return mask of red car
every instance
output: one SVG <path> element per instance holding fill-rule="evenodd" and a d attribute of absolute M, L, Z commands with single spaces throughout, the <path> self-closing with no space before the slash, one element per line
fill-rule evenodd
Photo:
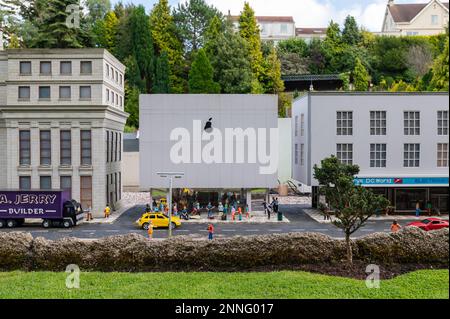
<path fill-rule="evenodd" d="M 407 226 L 418 227 L 423 230 L 426 231 L 435 230 L 443 228 L 449 228 L 449 223 L 448 221 L 437 218 L 430 218 L 420 221 L 412 222 L 408 224 L 407 225 Z"/>

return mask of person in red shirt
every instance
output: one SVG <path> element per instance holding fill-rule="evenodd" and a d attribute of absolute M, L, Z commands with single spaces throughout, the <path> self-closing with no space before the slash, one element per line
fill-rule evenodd
<path fill-rule="evenodd" d="M 401 228 L 401 227 L 396 220 L 394 220 L 392 225 L 391 226 L 391 231 L 394 233 L 398 232 Z"/>
<path fill-rule="evenodd" d="M 208 238 L 209 240 L 213 240 L 214 231 L 214 227 L 213 224 L 209 224 L 208 227 Z"/>

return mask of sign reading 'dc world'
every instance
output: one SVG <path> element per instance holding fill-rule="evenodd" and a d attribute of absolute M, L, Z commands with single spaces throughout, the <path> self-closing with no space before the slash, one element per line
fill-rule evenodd
<path fill-rule="evenodd" d="M 400 186 L 405 185 L 424 185 L 428 186 L 439 185 L 439 186 L 444 185 L 448 186 L 449 182 L 449 177 L 415 177 L 393 178 L 378 178 L 380 177 L 374 178 L 367 177 L 365 178 L 355 178 L 355 184 L 365 186 L 369 186 L 373 185 L 376 186 L 385 185 L 387 186 L 392 185 L 396 185 Z"/>
<path fill-rule="evenodd" d="M 183 178 L 174 181 L 174 187 L 207 188 L 242 188 L 273 187 L 277 186 L 278 156 L 278 137 L 277 98 L 271 95 L 226 95 L 204 94 L 193 95 L 156 94 L 156 95 L 140 95 L 140 184 L 141 188 L 158 187 L 168 187 L 168 181 L 158 176 L 157 172 L 185 172 Z"/>

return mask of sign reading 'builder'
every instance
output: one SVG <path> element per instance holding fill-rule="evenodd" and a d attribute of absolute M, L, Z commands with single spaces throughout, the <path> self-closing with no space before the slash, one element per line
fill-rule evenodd
<path fill-rule="evenodd" d="M 157 187 L 167 187 L 167 181 L 158 176 L 157 172 L 177 171 L 186 173 L 184 177 L 176 182 L 175 187 L 206 188 L 244 188 L 273 187 L 277 186 L 278 154 L 278 142 L 277 97 L 269 95 L 140 95 L 140 183 L 142 188 Z"/>

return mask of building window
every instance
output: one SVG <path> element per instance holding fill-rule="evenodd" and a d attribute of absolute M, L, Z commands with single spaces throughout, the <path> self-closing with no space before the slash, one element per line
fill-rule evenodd
<path fill-rule="evenodd" d="M 297 138 L 298 134 L 298 117 L 296 114 L 294 124 L 294 134 Z"/>
<path fill-rule="evenodd" d="M 29 176 L 20 176 L 19 179 L 19 186 L 20 190 L 30 190 L 31 188 L 31 177 Z"/>
<path fill-rule="evenodd" d="M 431 24 L 434 25 L 438 25 L 439 20 L 438 19 L 438 15 L 431 15 Z"/>
<path fill-rule="evenodd" d="M 353 164 L 353 144 L 337 144 L 337 150 L 336 155 L 337 153 L 337 157 L 341 162 L 341 163 L 350 165 Z"/>
<path fill-rule="evenodd" d="M 123 83 L 123 77 L 121 73 L 119 76 L 119 84 L 122 85 Z"/>
<path fill-rule="evenodd" d="M 300 165 L 303 166 L 304 166 L 304 144 L 302 144 L 304 143 L 300 144 Z"/>
<path fill-rule="evenodd" d="M 440 167 L 448 167 L 448 143 L 438 143 L 437 146 L 437 166 Z"/>
<path fill-rule="evenodd" d="M 407 111 L 405 112 L 404 113 L 404 134 L 407 135 L 420 135 L 420 112 L 416 111 Z"/>
<path fill-rule="evenodd" d="M 40 86 L 39 89 L 39 99 L 45 99 L 47 100 L 51 98 L 51 93 L 50 86 Z"/>
<path fill-rule="evenodd" d="M 112 65 L 110 68 L 110 74 L 112 79 L 114 79 L 114 71 Z"/>
<path fill-rule="evenodd" d="M 385 144 L 370 144 L 370 167 L 386 167 L 386 160 L 387 156 L 386 151 L 387 145 Z"/>
<path fill-rule="evenodd" d="M 70 198 L 72 197 L 72 177 L 70 176 L 61 176 L 60 179 L 60 189 L 64 190 L 69 192 Z"/>
<path fill-rule="evenodd" d="M 294 153 L 294 161 L 297 166 L 299 159 L 298 149 L 298 145 L 297 143 L 293 146 L 295 146 Z"/>
<path fill-rule="evenodd" d="M 119 161 L 121 161 L 122 157 L 122 133 L 119 133 Z"/>
<path fill-rule="evenodd" d="M 119 138 L 118 138 L 119 136 L 117 132 L 115 134 L 115 146 L 114 161 L 117 162 L 118 158 L 118 151 L 119 153 L 118 146 Z"/>
<path fill-rule="evenodd" d="M 107 148 L 106 146 L 107 152 L 107 163 L 109 163 L 110 159 L 110 150 L 109 152 L 110 146 L 110 132 L 108 131 L 106 131 L 107 136 L 106 140 Z"/>
<path fill-rule="evenodd" d="M 420 144 L 404 144 L 404 167 L 419 167 L 420 165 Z"/>
<path fill-rule="evenodd" d="M 88 75 L 92 74 L 92 62 L 90 61 L 81 61 L 80 64 L 80 74 L 84 74 Z"/>
<path fill-rule="evenodd" d="M 31 163 L 31 157 L 30 144 L 31 146 L 30 139 L 30 131 L 28 130 L 21 130 L 19 133 L 19 164 L 22 165 L 30 165 Z"/>
<path fill-rule="evenodd" d="M 51 63 L 50 61 L 41 61 L 40 64 L 40 75 L 51 75 L 52 72 Z"/>
<path fill-rule="evenodd" d="M 72 73 L 72 62 L 70 61 L 61 61 L 60 64 L 60 74 L 63 75 L 71 75 Z"/>
<path fill-rule="evenodd" d="M 437 116 L 438 131 L 438 135 L 448 135 L 448 111 L 438 111 Z"/>
<path fill-rule="evenodd" d="M 119 97 L 120 101 L 119 106 L 123 107 L 123 100 L 122 96 Z"/>
<path fill-rule="evenodd" d="M 287 34 L 288 32 L 288 25 L 286 24 L 281 24 L 280 27 L 280 33 L 283 34 Z"/>
<path fill-rule="evenodd" d="M 51 165 L 51 134 L 50 130 L 41 130 L 40 133 L 40 165 Z"/>
<path fill-rule="evenodd" d="M 115 98 L 116 104 L 117 106 L 119 102 L 118 101 L 118 94 L 116 94 L 116 100 Z"/>
<path fill-rule="evenodd" d="M 81 146 L 80 144 L 81 150 L 81 165 L 91 165 L 92 163 L 91 148 L 91 131 L 89 130 L 82 130 L 80 131 L 81 139 Z"/>
<path fill-rule="evenodd" d="M 338 111 L 337 114 L 337 135 L 352 135 L 353 133 L 353 112 L 351 111 Z"/>
<path fill-rule="evenodd" d="M 91 99 L 91 86 L 80 86 L 80 99 Z"/>
<path fill-rule="evenodd" d="M 109 77 L 109 66 L 106 62 L 105 66 L 106 70 L 106 76 Z"/>
<path fill-rule="evenodd" d="M 90 176 L 80 176 L 80 202 L 82 207 L 85 208 L 92 207 L 92 177 Z"/>
<path fill-rule="evenodd" d="M 63 165 L 71 165 L 71 131 L 69 130 L 61 130 L 60 133 L 60 164 Z"/>
<path fill-rule="evenodd" d="M 116 102 L 114 100 L 115 96 L 114 92 L 111 91 L 111 103 L 113 104 Z"/>
<path fill-rule="evenodd" d="M 370 111 L 370 135 L 386 135 L 386 111 Z"/>
<path fill-rule="evenodd" d="M 303 136 L 304 136 L 304 129 L 305 119 L 304 114 L 301 114 L 300 130 L 300 135 Z"/>
<path fill-rule="evenodd" d="M 110 150 L 110 161 L 113 162 L 114 160 L 114 132 L 110 132 L 111 136 L 111 140 L 110 143 L 111 141 Z"/>
<path fill-rule="evenodd" d="M 119 174 L 119 179 L 118 183 L 119 191 L 119 200 L 121 200 L 122 196 L 122 186 L 121 182 L 122 184 L 121 172 L 117 173 Z"/>
<path fill-rule="evenodd" d="M 106 89 L 106 102 L 109 102 L 110 98 L 109 97 L 110 92 L 109 89 Z"/>
<path fill-rule="evenodd" d="M 118 82 L 118 73 L 119 72 L 115 71 L 115 81 Z"/>
<path fill-rule="evenodd" d="M 31 62 L 29 61 L 21 61 L 20 64 L 20 75 L 30 75 L 32 74 L 31 67 Z"/>
<path fill-rule="evenodd" d="M 19 86 L 18 91 L 18 98 L 22 100 L 30 100 L 30 87 L 28 86 Z"/>
<path fill-rule="evenodd" d="M 69 86 L 60 86 L 59 89 L 59 98 L 62 99 L 70 99 L 71 97 L 71 87 Z"/>
<path fill-rule="evenodd" d="M 48 190 L 52 189 L 52 185 L 51 176 L 40 176 L 40 189 L 43 190 Z"/>

